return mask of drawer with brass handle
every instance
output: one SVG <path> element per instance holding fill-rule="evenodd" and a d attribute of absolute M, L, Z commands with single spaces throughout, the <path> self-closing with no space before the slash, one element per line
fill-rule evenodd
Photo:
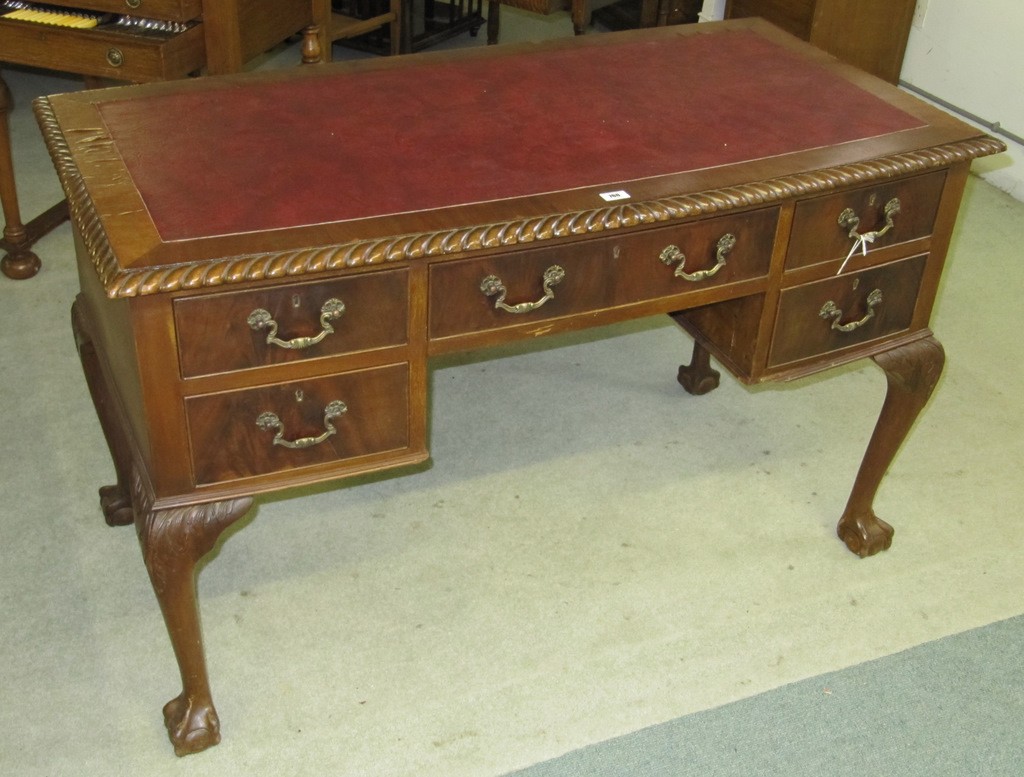
<path fill-rule="evenodd" d="M 894 245 L 929 236 L 932 231 L 945 178 L 945 171 L 940 171 L 800 201 L 796 206 L 786 265 L 790 269 L 863 255 L 873 249 Z"/>
<path fill-rule="evenodd" d="M 508 327 L 658 299 L 674 300 L 677 307 L 683 295 L 767 276 L 779 211 L 775 207 L 657 228 L 625 232 L 580 243 L 529 249 L 494 257 L 436 263 L 430 267 L 430 337 L 443 338 Z"/>
<path fill-rule="evenodd" d="M 190 397 L 185 402 L 194 479 L 199 486 L 317 466 L 341 465 L 357 472 L 360 459 L 367 462 L 366 469 L 379 468 L 388 456 L 406 461 L 412 452 L 425 448 L 425 441 L 411 439 L 412 417 L 409 364 L 402 363 L 300 381 Z"/>
<path fill-rule="evenodd" d="M 174 304 L 175 325 L 178 336 L 181 373 L 186 378 L 406 344 L 408 337 L 408 270 L 399 269 L 367 273 L 317 283 L 293 284 L 244 291 L 200 295 L 176 300 Z"/>
<path fill-rule="evenodd" d="M 782 291 L 769 360 L 769 367 L 776 367 L 861 344 L 907 330 L 911 323 L 926 262 L 926 254 L 786 289 Z"/>
<path fill-rule="evenodd" d="M 181 78 L 203 67 L 206 62 L 206 52 L 203 23 L 196 23 L 179 32 L 152 34 L 114 26 L 79 29 L 45 25 L 11 19 L 0 19 L 0 51 L 17 51 L 19 64 L 69 71 L 91 76 L 129 82 L 141 82 Z"/>

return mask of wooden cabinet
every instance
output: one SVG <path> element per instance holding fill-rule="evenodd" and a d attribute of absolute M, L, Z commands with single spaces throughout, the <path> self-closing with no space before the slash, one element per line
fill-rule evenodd
<path fill-rule="evenodd" d="M 760 17 L 846 61 L 892 83 L 898 82 L 915 7 L 915 0 L 728 0 L 725 18 Z"/>

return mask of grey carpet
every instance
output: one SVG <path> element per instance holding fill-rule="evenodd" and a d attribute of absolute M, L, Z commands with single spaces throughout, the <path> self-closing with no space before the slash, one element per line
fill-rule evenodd
<path fill-rule="evenodd" d="M 745 700 L 681 718 L 567 754 L 515 773 L 516 777 L 708 777 L 742 775 L 793 777 L 864 777 L 875 774 L 890 777 L 951 777 L 1017 775 L 1024 773 L 1024 658 L 1024 617 L 1017 617 L 839 671 L 804 680 Z"/>

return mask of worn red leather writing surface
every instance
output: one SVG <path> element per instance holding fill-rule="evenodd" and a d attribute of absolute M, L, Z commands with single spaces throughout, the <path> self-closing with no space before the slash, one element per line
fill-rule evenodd
<path fill-rule="evenodd" d="M 100 104 L 101 115 L 163 239 L 167 241 L 357 219 L 620 182 L 723 165 L 840 144 L 922 126 L 920 121 L 752 32 L 736 31 L 727 34 L 621 40 L 601 47 L 600 58 L 582 46 L 460 61 L 410 60 L 410 66 L 352 73 L 329 69 L 323 77 L 194 91 Z"/>

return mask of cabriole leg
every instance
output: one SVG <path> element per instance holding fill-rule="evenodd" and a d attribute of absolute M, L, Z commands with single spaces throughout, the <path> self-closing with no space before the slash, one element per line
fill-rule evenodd
<path fill-rule="evenodd" d="M 888 385 L 884 403 L 852 490 L 849 501 L 837 527 L 837 533 L 851 551 L 863 558 L 890 548 L 894 531 L 891 526 L 877 517 L 873 510 L 873 502 L 882 479 L 896 453 L 931 394 L 940 376 L 944 363 L 944 352 L 940 342 L 930 337 L 874 356 L 874 361 L 886 374 Z"/>
<path fill-rule="evenodd" d="M 136 516 L 135 523 L 146 566 L 163 615 L 181 675 L 183 691 L 163 707 L 165 724 L 176 755 L 181 756 L 202 751 L 220 742 L 219 720 L 212 700 L 203 647 L 195 582 L 195 564 L 212 549 L 221 533 L 248 511 L 252 503 L 252 497 L 160 510 L 152 509 L 150 501 L 137 476 L 133 476 L 133 498 Z"/>

